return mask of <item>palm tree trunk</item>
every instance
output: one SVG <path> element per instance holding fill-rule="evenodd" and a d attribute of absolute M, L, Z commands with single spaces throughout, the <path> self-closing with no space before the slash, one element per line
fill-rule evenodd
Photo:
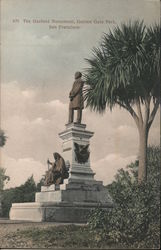
<path fill-rule="evenodd" d="M 149 131 L 151 126 L 154 119 L 159 106 L 160 101 L 159 97 L 154 103 L 154 107 L 150 114 L 150 104 L 151 98 L 149 95 L 145 101 L 145 107 L 144 120 L 143 117 L 139 99 L 137 100 L 136 105 L 138 113 L 136 113 L 129 103 L 124 104 L 117 101 L 117 102 L 120 106 L 124 108 L 130 113 L 134 120 L 138 129 L 139 133 L 139 159 L 138 178 L 138 183 L 140 183 L 147 180 L 147 155 L 148 137 Z"/>
<path fill-rule="evenodd" d="M 148 130 L 147 126 L 144 126 L 139 129 L 139 160 L 138 177 L 138 183 L 142 183 L 140 182 L 145 181 L 147 180 L 147 151 L 148 135 Z"/>

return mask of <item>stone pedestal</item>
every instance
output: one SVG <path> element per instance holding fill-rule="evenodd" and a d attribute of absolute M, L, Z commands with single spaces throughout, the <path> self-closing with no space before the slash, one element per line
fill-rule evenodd
<path fill-rule="evenodd" d="M 90 139 L 94 133 L 86 130 L 86 124 L 81 124 L 74 123 L 70 124 L 66 124 L 66 128 L 63 132 L 59 133 L 60 138 L 63 140 L 62 145 L 62 152 L 61 154 L 65 161 L 69 163 L 70 166 L 69 171 L 69 179 L 64 180 L 64 184 L 60 185 L 52 185 L 48 187 L 44 186 L 41 187 L 41 192 L 35 194 L 35 203 L 20 203 L 12 204 L 12 207 L 10 211 L 10 219 L 15 220 L 44 221 L 67 222 L 86 222 L 91 209 L 97 208 L 98 206 L 104 208 L 102 209 L 107 209 L 112 206 L 112 201 L 106 189 L 103 185 L 102 181 L 96 181 L 94 178 L 95 173 L 92 170 L 90 164 L 90 154 L 86 154 L 90 148 Z M 84 160 L 78 160 L 77 150 L 76 146 L 81 148 L 85 148 L 85 155 L 88 156 L 82 159 Z"/>
<path fill-rule="evenodd" d="M 90 155 L 86 162 L 82 164 L 77 162 L 76 160 L 75 147 L 75 143 L 82 146 L 90 145 L 90 141 L 89 140 L 93 135 L 95 133 L 86 130 L 86 126 L 87 125 L 83 124 L 71 123 L 73 124 L 67 124 L 66 126 L 66 130 L 58 134 L 63 141 L 62 146 L 62 155 L 64 159 L 69 161 L 70 163 L 70 170 L 69 183 L 73 182 L 77 180 L 83 180 L 81 181 L 88 180 L 93 180 L 94 178 L 94 174 L 90 166 Z"/>

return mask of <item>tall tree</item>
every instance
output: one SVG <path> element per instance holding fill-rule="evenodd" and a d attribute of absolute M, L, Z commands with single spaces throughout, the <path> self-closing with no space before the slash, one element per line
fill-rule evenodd
<path fill-rule="evenodd" d="M 5 181 L 9 181 L 10 180 L 9 176 L 5 175 L 5 171 L 7 171 L 5 169 L 0 167 L 0 193 L 3 189 L 5 184 Z"/>
<path fill-rule="evenodd" d="M 8 181 L 10 179 L 9 176 L 6 176 L 5 173 L 6 170 L 0 166 L 0 216 L 2 212 L 1 201 L 1 197 L 2 191 L 4 187 L 5 183 L 5 181 Z M 4 146 L 6 141 L 6 137 L 4 131 L 0 129 L 0 147 L 3 147 Z M 1 154 L 0 156 L 1 158 Z"/>
<path fill-rule="evenodd" d="M 0 147 L 3 147 L 5 144 L 7 136 L 6 138 L 4 131 L 0 129 Z"/>
<path fill-rule="evenodd" d="M 147 159 L 147 147 L 149 131 L 159 106 L 160 98 L 159 80 L 160 76 L 159 60 L 160 58 L 160 30 L 158 25 L 156 24 L 148 28 L 143 22 L 135 21 L 115 27 L 114 30 L 104 35 L 99 48 L 93 48 L 93 57 L 85 60 L 88 62 L 89 66 L 86 70 L 85 75 L 87 86 L 85 90 L 85 99 L 88 106 L 93 110 L 101 113 L 105 111 L 106 107 L 109 106 L 111 110 L 116 104 L 127 110 L 135 121 L 139 134 L 139 158 L 138 181 L 141 182 L 146 179 L 147 173 L 146 163 Z"/>
<path fill-rule="evenodd" d="M 9 176 L 6 176 L 5 173 L 6 170 L 0 166 L 0 191 L 2 191 L 6 180 L 8 181 L 10 179 Z M 6 141 L 6 137 L 4 131 L 0 129 L 0 147 L 3 147 L 5 145 Z"/>

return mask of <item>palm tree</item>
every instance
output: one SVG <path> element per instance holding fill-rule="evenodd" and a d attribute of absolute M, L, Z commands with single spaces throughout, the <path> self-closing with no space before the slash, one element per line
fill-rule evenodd
<path fill-rule="evenodd" d="M 153 121 L 159 106 L 160 93 L 159 90 L 159 79 L 160 37 L 160 33 L 159 26 L 156 24 L 148 28 L 143 22 L 135 21 L 115 27 L 115 29 L 108 34 L 104 34 L 99 48 L 93 48 L 93 57 L 86 60 L 89 65 L 85 73 L 86 82 L 85 97 L 87 107 L 89 106 L 91 109 L 100 113 L 104 112 L 107 106 L 112 110 L 115 105 L 119 105 L 120 107 L 125 109 L 130 113 L 134 120 L 138 129 L 139 135 L 139 160 L 138 179 L 139 183 L 146 179 L 146 166 L 147 154 L 148 134 Z"/>

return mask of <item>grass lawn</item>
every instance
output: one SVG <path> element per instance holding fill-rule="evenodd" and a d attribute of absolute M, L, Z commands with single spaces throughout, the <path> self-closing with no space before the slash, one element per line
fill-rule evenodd
<path fill-rule="evenodd" d="M 12 239 L 13 245 L 9 246 L 11 247 L 18 248 L 22 247 L 35 248 L 53 248 L 57 249 L 58 248 L 76 249 L 97 248 L 95 249 L 101 248 L 108 249 L 112 248 L 117 249 L 107 241 L 102 241 L 100 236 L 98 235 L 100 234 L 94 234 L 90 231 L 88 227 L 83 225 L 77 225 L 71 224 L 73 225 L 66 225 L 54 226 L 45 228 L 33 227 L 21 230 L 17 230 L 16 232 L 12 232 L 7 235 L 7 239 Z"/>

